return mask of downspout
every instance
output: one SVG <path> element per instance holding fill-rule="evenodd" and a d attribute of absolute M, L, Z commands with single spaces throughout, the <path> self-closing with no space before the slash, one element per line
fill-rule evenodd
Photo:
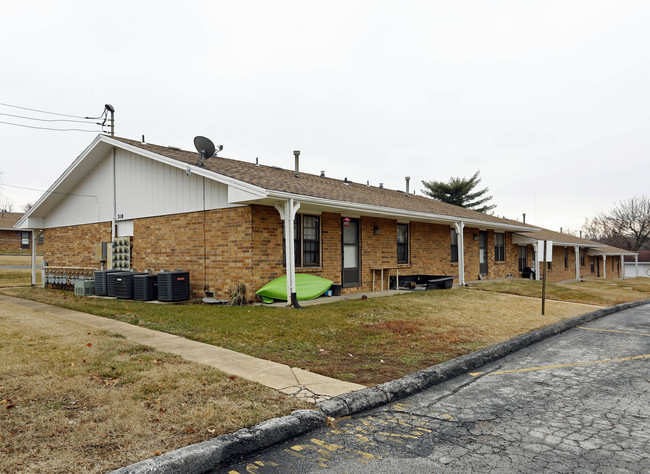
<path fill-rule="evenodd" d="M 460 287 L 465 285 L 464 262 L 464 222 L 462 221 L 455 222 L 455 227 L 457 238 L 458 250 L 459 248 L 458 257 L 458 269 L 459 273 L 458 278 Z"/>
<path fill-rule="evenodd" d="M 579 246 L 575 246 L 574 248 L 575 254 L 575 265 L 576 281 L 580 282 L 580 278 L 579 253 Z"/>
<path fill-rule="evenodd" d="M 116 215 L 117 217 L 116 208 L 116 151 L 114 147 L 112 150 L 112 157 L 111 161 L 112 171 L 112 189 L 113 193 L 112 200 L 112 206 L 111 233 L 111 242 L 114 242 L 117 236 L 116 233 Z"/>
<path fill-rule="evenodd" d="M 293 305 L 296 308 L 301 308 L 297 301 L 295 279 L 295 268 L 294 225 L 294 221 L 296 213 L 300 207 L 300 203 L 295 203 L 292 197 L 282 205 L 277 204 L 274 206 L 279 213 L 281 218 L 284 222 L 285 230 L 285 261 L 287 280 L 287 306 Z"/>
<path fill-rule="evenodd" d="M 288 220 L 289 232 L 289 239 L 291 252 L 288 258 L 290 265 L 290 286 L 288 286 L 288 304 L 289 302 L 289 296 L 291 305 L 295 308 L 301 308 L 297 301 L 295 275 L 295 247 L 294 222 L 296 213 L 300 207 L 300 203 L 294 203 L 294 199 L 290 198 L 288 202 L 289 212 Z"/>

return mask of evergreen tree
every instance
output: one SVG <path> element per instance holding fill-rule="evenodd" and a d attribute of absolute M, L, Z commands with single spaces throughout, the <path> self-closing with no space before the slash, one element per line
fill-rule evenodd
<path fill-rule="evenodd" d="M 476 186 L 480 183 L 479 170 L 470 179 L 462 178 L 450 178 L 448 182 L 434 181 L 421 181 L 425 188 L 423 193 L 437 200 L 454 205 L 484 213 L 497 207 L 495 204 L 487 204 L 493 197 L 484 195 L 489 192 L 489 188 L 485 188 L 476 192 L 472 192 Z"/>

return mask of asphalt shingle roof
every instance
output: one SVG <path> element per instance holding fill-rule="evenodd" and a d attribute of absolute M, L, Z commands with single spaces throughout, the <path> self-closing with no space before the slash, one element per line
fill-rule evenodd
<path fill-rule="evenodd" d="M 212 157 L 204 162 L 205 168 L 216 173 L 269 190 L 332 200 L 426 213 L 463 219 L 472 219 L 494 224 L 523 225 L 521 222 L 505 219 L 455 206 L 425 197 L 394 190 L 350 182 L 346 183 L 341 180 L 301 172 L 299 178 L 294 177 L 294 170 L 290 170 L 219 157 Z M 150 144 L 124 138 L 110 137 L 127 144 L 192 165 L 197 165 L 197 153 L 193 151 L 186 151 L 168 147 Z"/>
<path fill-rule="evenodd" d="M 0 212 L 0 228 L 12 228 L 17 221 L 24 215 L 23 213 L 7 212 Z"/>

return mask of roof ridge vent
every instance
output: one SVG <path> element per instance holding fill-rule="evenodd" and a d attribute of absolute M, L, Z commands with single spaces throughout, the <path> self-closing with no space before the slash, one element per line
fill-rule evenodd
<path fill-rule="evenodd" d="M 320 171 L 320 176 L 321 178 L 325 178 L 326 177 L 325 175 L 325 171 Z"/>

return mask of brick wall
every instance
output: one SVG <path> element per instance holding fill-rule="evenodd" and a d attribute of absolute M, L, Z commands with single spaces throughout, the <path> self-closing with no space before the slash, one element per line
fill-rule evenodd
<path fill-rule="evenodd" d="M 137 271 L 149 270 L 155 273 L 164 270 L 182 269 L 190 272 L 192 297 L 202 297 L 204 289 L 214 291 L 217 298 L 228 298 L 232 289 L 240 282 L 246 285 L 250 300 L 261 286 L 286 273 L 283 260 L 283 224 L 276 209 L 269 206 L 248 206 L 138 219 L 134 220 L 133 249 L 131 267 Z M 409 263 L 398 267 L 401 274 L 437 274 L 458 277 L 458 264 L 451 262 L 450 225 L 412 222 L 409 227 Z M 56 266 L 98 266 L 94 259 L 94 243 L 111 240 L 110 222 L 49 229 L 44 230 L 45 243 L 40 247 L 48 264 Z M 397 220 L 363 216 L 360 220 L 361 266 L 361 282 L 359 287 L 345 288 L 345 292 L 369 291 L 372 287 L 372 267 L 395 267 L 397 263 Z M 321 264 L 317 267 L 296 268 L 297 273 L 312 273 L 341 284 L 341 214 L 324 212 L 320 217 L 321 229 Z M 512 244 L 512 233 L 505 232 L 505 262 L 495 262 L 494 231 L 487 231 L 487 246 L 488 278 L 505 278 L 509 273 L 518 278 L 518 245 Z M 477 280 L 479 272 L 479 251 L 478 228 L 464 228 L 466 281 Z M 575 278 L 575 257 L 573 247 L 569 247 L 568 268 L 564 269 L 564 247 L 554 247 L 553 265 L 547 276 L 552 282 Z M 620 273 L 611 270 L 613 257 L 607 259 L 607 278 L 616 278 Z M 581 268 L 581 275 L 589 274 L 591 256 L 586 256 L 586 267 Z M 528 246 L 528 262 L 532 267 L 533 251 Z M 389 285 L 389 275 L 385 272 L 384 289 Z M 597 258 L 602 278 L 602 257 Z M 376 275 L 376 289 L 381 285 Z"/>
<path fill-rule="evenodd" d="M 213 210 L 154 217 L 134 220 L 133 251 L 131 266 L 137 271 L 150 270 L 154 273 L 178 269 L 190 272 L 191 292 L 193 297 L 202 297 L 205 289 L 215 292 L 217 298 L 227 298 L 237 283 L 245 283 L 250 294 L 254 281 L 252 215 L 250 206 L 233 208 Z"/>
<path fill-rule="evenodd" d="M 43 230 L 44 243 L 36 247 L 43 252 L 43 259 L 49 266 L 99 267 L 99 262 L 95 262 L 95 242 L 111 242 L 111 222 L 107 222 L 45 229 Z"/>
<path fill-rule="evenodd" d="M 15 230 L 0 230 L 0 252 L 7 251 L 16 251 L 21 250 L 21 231 Z"/>

